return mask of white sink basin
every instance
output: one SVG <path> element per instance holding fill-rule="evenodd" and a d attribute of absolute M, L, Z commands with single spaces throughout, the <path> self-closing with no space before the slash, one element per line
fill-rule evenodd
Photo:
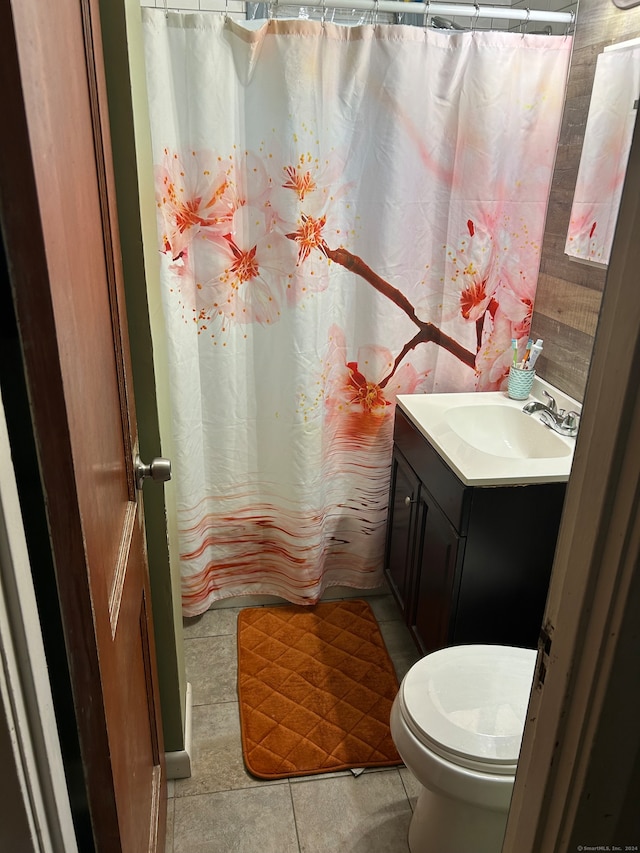
<path fill-rule="evenodd" d="M 519 410 L 508 406 L 494 405 L 469 406 L 465 405 L 450 408 L 444 414 L 444 421 L 459 437 L 478 451 L 506 458 L 519 459 L 538 459 L 571 456 L 571 448 L 557 435 L 539 421 Z"/>
<path fill-rule="evenodd" d="M 513 401 L 503 392 L 458 393 L 399 395 L 397 405 L 426 438 L 446 463 L 466 485 L 496 485 L 563 482 L 569 479 L 576 439 L 553 432 L 534 415 L 525 414 L 522 407 L 533 399 L 542 400 L 542 389 L 546 390 L 555 397 L 558 407 L 579 412 L 581 404 L 536 377 L 530 401 Z"/>

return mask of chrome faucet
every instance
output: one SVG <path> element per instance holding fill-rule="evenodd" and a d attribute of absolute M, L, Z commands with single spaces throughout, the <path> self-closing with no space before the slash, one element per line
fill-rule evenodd
<path fill-rule="evenodd" d="M 557 415 L 558 411 L 556 402 L 553 396 L 543 389 L 541 393 L 549 399 L 547 404 L 537 401 L 533 401 L 527 404 L 523 407 L 523 411 L 528 414 L 544 411 L 554 416 Z"/>
<path fill-rule="evenodd" d="M 541 422 L 560 434 L 568 436 L 573 436 L 577 435 L 580 417 L 578 413 L 574 411 L 565 412 L 565 409 L 558 409 L 554 398 L 547 391 L 543 389 L 542 394 L 548 398 L 548 402 L 544 403 L 537 401 L 533 401 L 527 404 L 523 407 L 523 411 L 528 414 L 539 413 Z"/>

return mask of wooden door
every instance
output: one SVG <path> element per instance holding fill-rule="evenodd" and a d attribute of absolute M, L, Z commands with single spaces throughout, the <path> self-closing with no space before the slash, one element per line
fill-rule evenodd
<path fill-rule="evenodd" d="M 166 787 L 142 509 L 134 474 L 137 439 L 130 370 L 97 1 L 91 0 L 14 0 L 0 4 L 0 67 L 4 100 L 0 146 L 0 214 L 26 370 L 75 704 L 86 785 L 96 849 L 108 853 L 164 850 Z"/>

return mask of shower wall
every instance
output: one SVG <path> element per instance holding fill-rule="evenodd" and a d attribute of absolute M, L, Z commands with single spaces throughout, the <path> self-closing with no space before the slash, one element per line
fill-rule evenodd
<path fill-rule="evenodd" d="M 597 57 L 607 45 L 640 37 L 640 6 L 627 11 L 619 9 L 609 0 L 580 0 L 574 39 L 574 46 L 568 81 L 566 102 L 553 179 L 542 251 L 541 266 L 532 325 L 532 337 L 544 339 L 544 351 L 538 362 L 538 371 L 545 379 L 579 400 L 583 399 L 601 300 L 607 272 L 570 259 L 564 253 L 571 208 L 579 164 Z"/>
<path fill-rule="evenodd" d="M 246 17 L 245 11 L 246 7 L 244 0 L 167 0 L 167 8 L 183 11 L 225 11 L 232 17 L 238 19 Z M 576 11 L 578 0 L 512 0 L 487 0 L 486 5 L 509 6 L 520 9 L 534 8 L 545 11 Z M 520 29 L 521 22 L 498 18 L 483 18 L 472 24 L 475 29 Z M 258 12 L 257 17 L 264 13 L 267 0 L 249 1 L 249 17 Z M 403 22 L 423 27 L 424 15 L 413 15 L 409 12 L 403 16 Z M 463 28 L 469 28 L 471 25 L 469 17 L 452 16 L 447 20 Z M 140 0 L 140 6 L 154 8 L 165 8 L 165 0 Z M 545 30 L 545 24 L 529 24 L 526 31 Z M 551 29 L 554 34 L 561 33 L 565 25 L 554 24 Z M 312 14 L 313 8 L 311 3 L 305 10 L 305 14 Z M 286 6 L 286 0 L 280 0 L 280 6 Z M 317 0 L 316 6 L 321 7 L 321 0 Z M 255 10 L 258 3 L 259 9 Z"/>
<path fill-rule="evenodd" d="M 246 7 L 244 0 L 209 0 L 167 0 L 166 6 L 169 10 L 190 11 L 213 11 L 226 12 L 231 17 L 235 19 L 242 19 L 246 17 L 245 11 Z M 140 0 L 141 7 L 160 8 L 165 8 L 165 4 L 164 0 Z"/>

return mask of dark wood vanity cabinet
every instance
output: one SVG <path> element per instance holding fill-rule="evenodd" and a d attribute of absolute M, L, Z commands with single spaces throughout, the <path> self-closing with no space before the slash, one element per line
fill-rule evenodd
<path fill-rule="evenodd" d="M 423 654 L 445 646 L 467 643 L 495 643 L 535 648 L 542 620 L 565 492 L 566 483 L 537 484 L 521 486 L 466 486 L 398 407 L 395 420 L 393 462 L 385 561 L 385 575 L 416 642 Z"/>
<path fill-rule="evenodd" d="M 394 454 L 393 459 L 390 513 L 393 518 L 393 535 L 387 537 L 387 567 L 388 577 L 403 613 L 411 610 L 414 585 L 414 553 L 416 538 L 415 534 L 419 504 L 420 480 L 401 454 Z"/>

